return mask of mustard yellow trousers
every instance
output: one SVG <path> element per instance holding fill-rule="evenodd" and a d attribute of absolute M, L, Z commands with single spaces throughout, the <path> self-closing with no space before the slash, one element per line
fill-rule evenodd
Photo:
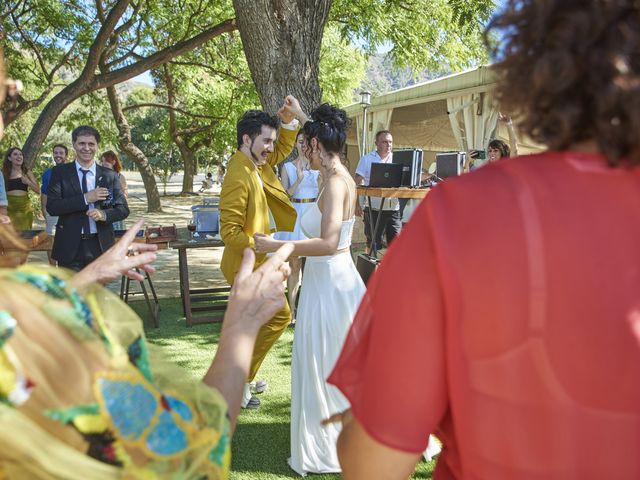
<path fill-rule="evenodd" d="M 266 324 L 262 326 L 257 335 L 249 371 L 248 382 L 253 381 L 265 357 L 268 352 L 290 323 L 291 321 L 291 311 L 285 296 L 285 306 L 270 320 Z"/>

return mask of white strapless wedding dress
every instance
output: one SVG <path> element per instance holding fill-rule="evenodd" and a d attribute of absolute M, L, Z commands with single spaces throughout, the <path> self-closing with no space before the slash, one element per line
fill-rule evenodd
<path fill-rule="evenodd" d="M 298 474 L 340 472 L 336 449 L 336 442 L 342 426 L 335 423 L 325 427 L 320 426 L 321 420 L 349 408 L 348 402 L 338 389 L 326 383 L 326 379 L 330 374 L 339 355 L 361 299 L 365 292 L 365 287 L 355 267 L 350 252 L 344 252 L 329 256 L 307 257 L 298 307 L 292 357 L 291 456 L 288 463 Z M 316 203 L 301 218 L 301 229 L 308 238 L 320 236 L 321 213 Z M 355 217 L 342 222 L 338 251 L 350 246 Z"/>

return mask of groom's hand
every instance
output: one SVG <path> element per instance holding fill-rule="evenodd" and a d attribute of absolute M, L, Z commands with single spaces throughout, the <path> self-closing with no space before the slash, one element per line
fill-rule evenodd
<path fill-rule="evenodd" d="M 92 190 L 91 190 L 84 194 L 85 198 L 88 203 L 95 203 L 99 201 L 104 200 L 108 197 L 108 189 L 104 187 L 98 187 Z"/>
<path fill-rule="evenodd" d="M 308 118 L 302 109 L 299 102 L 295 97 L 291 95 L 287 95 L 284 101 L 283 105 L 278 112 L 278 114 L 284 123 L 290 123 L 294 118 L 298 118 L 298 119 L 303 126 L 308 119 Z"/>

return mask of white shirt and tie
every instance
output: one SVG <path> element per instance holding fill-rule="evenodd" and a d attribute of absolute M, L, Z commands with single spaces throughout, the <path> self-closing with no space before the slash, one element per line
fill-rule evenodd
<path fill-rule="evenodd" d="M 83 177 L 84 175 L 82 170 L 86 170 L 86 182 L 87 192 L 88 192 L 96 188 L 96 164 L 94 160 L 89 168 L 83 167 L 76 159 L 75 164 L 78 177 L 81 188 L 82 190 L 83 182 Z M 97 234 L 97 227 L 95 222 L 91 217 L 87 217 L 89 221 L 90 232 L 85 232 L 83 227 L 83 234 L 91 233 L 92 234 Z M 90 209 L 95 207 L 94 203 L 88 203 L 85 196 L 85 202 L 89 207 Z"/>

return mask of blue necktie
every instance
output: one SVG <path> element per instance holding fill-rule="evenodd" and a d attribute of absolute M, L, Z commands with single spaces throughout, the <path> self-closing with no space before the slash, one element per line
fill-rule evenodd
<path fill-rule="evenodd" d="M 91 171 L 80 168 L 80 170 L 83 176 L 81 184 L 83 194 L 86 194 L 88 192 L 87 179 L 87 174 Z M 82 233 L 87 235 L 91 233 L 90 226 L 89 217 L 85 215 L 83 222 L 83 231 Z"/>

